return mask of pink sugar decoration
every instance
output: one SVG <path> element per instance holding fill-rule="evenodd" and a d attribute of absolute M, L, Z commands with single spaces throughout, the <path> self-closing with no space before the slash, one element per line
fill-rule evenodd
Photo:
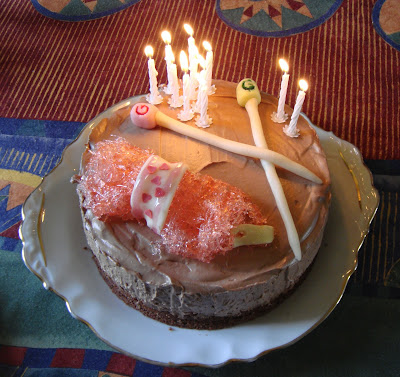
<path fill-rule="evenodd" d="M 168 245 L 169 252 L 208 263 L 218 255 L 225 254 L 232 249 L 233 239 L 231 232 L 233 227 L 243 223 L 260 225 L 268 224 L 258 207 L 252 202 L 250 197 L 237 188 L 206 175 L 196 174 L 186 172 L 181 181 L 171 205 L 164 228 L 161 233 L 164 243 Z"/>
<path fill-rule="evenodd" d="M 91 210 L 96 217 L 103 221 L 121 220 L 126 221 L 134 219 L 131 210 L 130 201 L 131 193 L 137 177 L 144 163 L 151 154 L 149 150 L 143 150 L 130 144 L 122 138 L 118 138 L 115 140 L 107 140 L 96 143 L 95 147 L 87 152 L 85 156 L 85 162 L 84 173 L 81 178 L 79 185 L 79 189 L 82 193 L 84 200 L 83 206 Z"/>
<path fill-rule="evenodd" d="M 161 188 L 157 187 L 155 191 L 155 197 L 164 197 L 166 194 L 165 190 Z"/>
<path fill-rule="evenodd" d="M 166 163 L 164 163 L 158 168 L 161 170 L 170 170 L 170 166 Z"/>
<path fill-rule="evenodd" d="M 267 223 L 258 208 L 245 193 L 235 187 L 206 175 L 195 174 L 186 171 L 179 185 L 170 207 L 165 225 L 161 232 L 162 241 L 169 253 L 180 255 L 186 258 L 193 258 L 207 263 L 220 254 L 225 254 L 232 249 L 233 237 L 231 230 L 234 226 L 245 223 L 261 225 Z M 78 187 L 84 198 L 83 206 L 91 210 L 96 217 L 105 222 L 135 220 L 131 212 L 130 199 L 135 181 L 143 165 L 151 154 L 149 150 L 143 150 L 132 145 L 121 138 L 114 140 L 98 142 L 93 150 L 89 150 L 85 157 L 84 172 L 79 183 Z M 146 209 L 146 215 L 150 214 L 151 209 Z"/>
<path fill-rule="evenodd" d="M 144 214 L 150 218 L 152 219 L 153 217 L 153 212 L 149 209 L 148 209 L 144 211 Z"/>
<path fill-rule="evenodd" d="M 156 185 L 160 185 L 161 183 L 161 177 L 159 176 L 157 176 L 150 181 Z"/>
<path fill-rule="evenodd" d="M 157 171 L 157 167 L 156 167 L 152 165 L 148 165 L 147 167 L 147 171 L 151 174 L 155 173 Z"/>
<path fill-rule="evenodd" d="M 144 193 L 142 195 L 142 200 L 145 204 L 146 203 L 152 199 L 152 196 L 150 194 Z"/>

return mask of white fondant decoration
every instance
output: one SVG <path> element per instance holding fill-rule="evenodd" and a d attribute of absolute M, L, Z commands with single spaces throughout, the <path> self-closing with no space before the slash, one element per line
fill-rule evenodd
<path fill-rule="evenodd" d="M 131 210 L 134 217 L 138 219 L 145 219 L 148 227 L 158 234 L 160 234 L 165 222 L 173 197 L 187 167 L 182 163 L 170 163 L 158 156 L 152 155 L 146 160 L 139 173 L 132 191 L 131 198 Z"/>

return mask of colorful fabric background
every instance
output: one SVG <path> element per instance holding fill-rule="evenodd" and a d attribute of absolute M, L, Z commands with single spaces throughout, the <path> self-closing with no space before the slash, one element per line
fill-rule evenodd
<path fill-rule="evenodd" d="M 64 21 L 85 21 L 107 16 L 122 10 L 136 3 L 141 0 L 32 0 L 33 5 L 39 12 L 45 16 Z"/>
<path fill-rule="evenodd" d="M 327 0 L 323 1 L 315 0 L 263 0 L 259 1 L 245 0 L 218 0 L 216 7 L 218 15 L 230 26 L 237 30 L 254 35 L 268 37 L 284 37 L 299 33 L 305 32 L 320 25 L 333 15 L 343 1 L 341 0 Z"/>
<path fill-rule="evenodd" d="M 395 0 L 378 0 L 374 7 L 372 16 L 374 25 L 377 31 L 385 41 L 398 50 L 400 50 L 400 3 Z"/>
<path fill-rule="evenodd" d="M 400 372 L 399 354 L 400 312 L 400 228 L 399 219 L 400 167 L 399 80 L 400 54 L 395 26 L 390 29 L 388 20 L 398 7 L 394 1 L 368 0 L 319 1 L 307 0 L 271 0 L 271 4 L 286 3 L 288 7 L 276 7 L 282 18 L 271 8 L 256 13 L 256 1 L 248 1 L 246 7 L 227 9 L 233 3 L 244 5 L 244 1 L 196 1 L 142 0 L 115 14 L 85 22 L 64 22 L 39 13 L 30 1 L 19 0 L 11 1 L 0 0 L 0 325 L 0 377 L 67 376 L 110 376 L 191 377 L 206 376 L 398 376 Z M 159 34 L 166 28 L 171 32 L 174 52 L 187 48 L 187 36 L 181 28 L 185 21 L 194 27 L 196 41 L 209 40 L 215 53 L 214 77 L 237 82 L 245 77 L 253 77 L 263 91 L 278 95 L 281 73 L 277 65 L 278 58 L 285 57 L 290 65 L 290 83 L 287 102 L 294 107 L 299 77 L 307 79 L 310 86 L 303 109 L 315 124 L 356 145 L 362 152 L 371 171 L 381 199 L 378 211 L 359 255 L 359 264 L 338 307 L 317 329 L 290 347 L 268 353 L 252 363 L 237 362 L 215 369 L 196 367 L 173 368 L 155 365 L 123 355 L 102 342 L 87 326 L 71 317 L 63 300 L 53 293 L 44 289 L 40 281 L 23 264 L 18 229 L 21 222 L 21 206 L 28 195 L 57 164 L 65 147 L 77 136 L 86 122 L 116 102 L 148 90 L 147 65 L 143 51 L 146 44 L 153 44 L 160 83 L 166 81 L 164 46 Z M 308 18 L 304 5 L 310 12 L 314 20 L 306 25 Z"/>
<path fill-rule="evenodd" d="M 298 88 L 297 83 L 300 78 L 308 79 L 310 86 L 303 109 L 315 124 L 358 146 L 367 159 L 400 159 L 400 154 L 399 65 L 399 52 L 383 40 L 375 30 L 371 21 L 375 0 L 344 1 L 334 14 L 323 24 L 307 32 L 283 38 L 264 38 L 242 33 L 230 27 L 220 19 L 215 9 L 216 3 L 210 0 L 167 1 L 143 0 L 121 12 L 91 22 L 67 23 L 44 17 L 35 10 L 30 2 L 19 0 L 9 2 L 2 0 L 0 4 L 0 24 L 2 28 L 0 84 L 3 94 L 0 106 L 0 116 L 10 118 L 45 119 L 86 122 L 119 100 L 147 91 L 148 86 L 146 58 L 143 51 L 146 44 L 152 44 L 155 51 L 155 60 L 161 83 L 166 81 L 165 62 L 163 58 L 164 45 L 159 33 L 166 28 L 171 32 L 173 49 L 177 52 L 187 48 L 187 36 L 182 27 L 184 22 L 191 23 L 195 31 L 194 36 L 197 41 L 209 40 L 215 52 L 215 78 L 237 82 L 248 75 L 256 80 L 261 90 L 278 96 L 281 74 L 276 61 L 284 56 L 290 64 L 290 85 L 288 91 L 288 102 L 293 108 Z"/>

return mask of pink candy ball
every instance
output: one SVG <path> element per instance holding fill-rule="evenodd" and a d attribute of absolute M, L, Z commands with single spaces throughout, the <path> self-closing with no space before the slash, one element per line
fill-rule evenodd
<path fill-rule="evenodd" d="M 148 129 L 152 129 L 156 127 L 156 122 L 155 115 L 158 110 L 155 106 L 147 103 L 136 103 L 132 108 L 130 114 L 131 119 L 133 124 L 141 128 Z"/>

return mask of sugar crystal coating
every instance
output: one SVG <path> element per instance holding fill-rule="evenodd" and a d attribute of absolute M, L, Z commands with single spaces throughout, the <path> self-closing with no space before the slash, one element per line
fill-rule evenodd
<path fill-rule="evenodd" d="M 88 160 L 85 165 L 84 172 L 79 185 L 84 197 L 84 201 L 83 206 L 91 209 L 94 215 L 102 221 L 122 220 L 124 221 L 135 220 L 131 212 L 130 199 L 134 183 L 141 167 L 151 154 L 149 150 L 143 150 L 133 146 L 120 137 L 114 141 L 102 141 L 97 143 L 94 150 L 89 151 L 90 155 Z"/>
<path fill-rule="evenodd" d="M 210 262 L 217 254 L 224 254 L 233 248 L 233 239 L 232 228 L 240 224 L 251 224 L 262 225 L 267 223 L 256 205 L 252 202 L 250 197 L 237 188 L 206 175 L 191 173 L 187 171 L 182 178 L 170 207 L 164 227 L 161 232 L 161 237 L 168 252 L 180 255 L 184 257 L 197 259 L 204 262 Z M 79 187 L 84 197 L 84 207 L 92 210 L 93 214 L 101 220 L 107 222 L 118 220 L 128 221 L 135 220 L 131 212 L 130 199 L 135 182 L 142 166 L 151 154 L 149 150 L 143 150 L 128 143 L 122 137 L 112 141 L 108 140 L 97 143 L 95 149 L 90 151 L 90 155 L 86 162 L 84 172 L 79 183 Z"/>
<path fill-rule="evenodd" d="M 170 208 L 165 225 L 161 234 L 171 253 L 197 259 L 207 263 L 219 254 L 225 254 L 232 249 L 234 236 L 231 231 L 233 227 L 242 224 L 248 224 L 263 225 L 267 223 L 261 212 L 248 196 L 239 189 L 224 182 L 205 175 L 186 172 L 179 186 Z"/>

